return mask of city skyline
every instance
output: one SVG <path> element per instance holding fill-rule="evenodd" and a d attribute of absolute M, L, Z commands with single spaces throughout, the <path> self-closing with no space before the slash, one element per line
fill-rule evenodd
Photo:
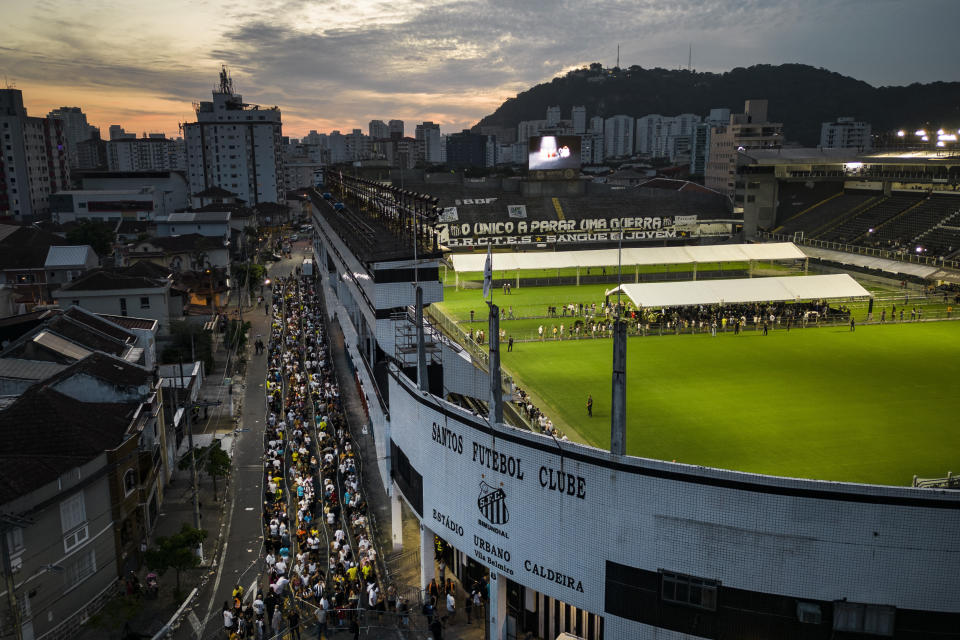
<path fill-rule="evenodd" d="M 30 115 L 40 116 L 59 106 L 80 106 L 103 132 L 113 123 L 132 131 L 178 135 L 177 123 L 193 121 L 192 102 L 209 99 L 221 62 L 231 69 L 236 90 L 248 102 L 282 109 L 285 135 L 301 137 L 310 131 L 363 129 L 371 119 L 437 122 L 446 134 L 471 126 L 514 94 L 577 67 L 597 61 L 613 67 L 619 41 L 621 66 L 686 67 L 688 46 L 693 45 L 693 69 L 718 72 L 759 63 L 797 62 L 826 68 L 877 85 L 958 80 L 950 62 L 960 50 L 950 27 L 960 8 L 946 0 L 923 0 L 912 7 L 914 15 L 940 16 L 944 19 L 904 21 L 900 4 L 892 1 L 826 0 L 804 3 L 716 0 L 706 5 L 687 0 L 665 7 L 647 1 L 625 4 L 609 1 L 564 4 L 550 10 L 523 3 L 478 1 L 380 4 L 376 2 L 351 3 L 349 11 L 333 0 L 278 0 L 267 3 L 210 1 L 196 6 L 183 0 L 155 5 L 130 5 L 103 0 L 76 5 L 58 0 L 28 4 L 4 2 L 0 78 L 22 90 Z M 731 33 L 749 33 L 747 38 L 731 39 Z M 934 59 L 927 55 L 931 49 L 942 53 Z"/>

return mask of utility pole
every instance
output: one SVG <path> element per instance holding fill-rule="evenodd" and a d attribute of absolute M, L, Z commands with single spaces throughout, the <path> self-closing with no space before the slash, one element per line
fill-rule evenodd
<path fill-rule="evenodd" d="M 198 475 L 192 430 L 191 410 L 187 408 L 188 402 L 187 402 L 186 392 L 183 402 L 184 417 L 186 421 L 186 429 L 188 437 L 188 445 L 190 450 L 193 494 L 194 518 L 194 529 L 200 529 L 200 519 Z M 184 382 L 182 355 L 179 361 L 180 381 L 178 386 L 184 391 L 186 391 L 186 386 Z M 203 546 L 201 541 L 197 550 L 197 554 L 201 561 L 203 561 Z"/>
<path fill-rule="evenodd" d="M 2 565 L 7 593 L 8 608 L 10 609 L 10 617 L 15 639 L 23 640 L 22 624 L 19 606 L 17 601 L 9 545 L 7 536 L 10 531 L 32 523 L 32 521 L 12 515 L 0 514 L 0 547 L 2 547 Z"/>
<path fill-rule="evenodd" d="M 10 618 L 16 640 L 23 640 L 20 613 L 15 592 L 15 587 L 7 538 L 8 526 L 2 527 L 2 540 L 0 540 L 0 545 L 2 545 L 2 566 L 6 584 L 8 606 L 10 611 Z"/>

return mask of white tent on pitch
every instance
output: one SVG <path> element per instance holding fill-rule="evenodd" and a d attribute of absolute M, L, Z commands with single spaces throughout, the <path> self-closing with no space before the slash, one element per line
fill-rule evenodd
<path fill-rule="evenodd" d="M 870 293 L 847 274 L 775 277 L 655 283 L 631 283 L 607 290 L 607 295 L 613 296 L 618 290 L 638 307 L 667 307 L 734 304 L 761 302 L 802 301 L 822 299 L 846 299 L 870 297 Z"/>
<path fill-rule="evenodd" d="M 697 264 L 721 262 L 739 262 L 805 260 L 807 256 L 792 242 L 776 243 L 684 246 L 668 247 L 623 248 L 619 263 L 624 266 Z M 540 269 L 554 269 L 574 267 L 607 267 L 618 264 L 618 248 L 593 250 L 544 252 L 506 252 L 493 254 L 493 268 L 494 272 Z M 455 271 L 459 273 L 483 271 L 486 253 L 471 254 L 454 254 L 450 256 Z"/>

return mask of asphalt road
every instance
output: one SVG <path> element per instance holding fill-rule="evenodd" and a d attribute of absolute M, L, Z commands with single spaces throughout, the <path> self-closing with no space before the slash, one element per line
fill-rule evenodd
<path fill-rule="evenodd" d="M 239 583 L 248 592 L 259 578 L 263 542 L 261 522 L 263 431 L 266 409 L 264 386 L 266 370 L 266 354 L 254 355 L 252 346 L 258 333 L 266 339 L 269 334 L 270 319 L 261 306 L 244 314 L 244 319 L 252 323 L 248 343 L 249 347 L 244 389 L 240 391 L 234 387 L 234 393 L 244 393 L 240 424 L 234 449 L 231 488 L 225 499 L 231 501 L 225 517 L 224 540 L 211 577 L 199 595 L 198 603 L 193 613 L 200 622 L 201 632 L 197 635 L 191 621 L 185 621 L 174 636 L 178 639 L 223 637 L 221 610 L 223 603 L 232 600 L 232 591 Z M 310 247 L 302 240 L 294 246 L 293 257 L 273 264 L 269 271 L 270 279 L 287 275 L 302 262 L 303 254 Z"/>

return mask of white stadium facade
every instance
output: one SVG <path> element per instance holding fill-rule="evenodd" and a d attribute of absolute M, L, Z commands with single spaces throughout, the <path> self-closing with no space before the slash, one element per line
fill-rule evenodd
<path fill-rule="evenodd" d="M 417 345 L 416 281 L 425 305 L 441 300 L 440 267 L 442 252 L 428 224 L 401 218 L 400 210 L 418 207 L 398 193 L 395 203 L 384 205 L 381 194 L 359 191 L 341 178 L 310 195 L 315 256 L 329 314 L 343 326 L 346 349 L 365 397 L 381 475 L 394 502 L 394 540 L 399 539 L 400 501 L 406 502 L 421 522 L 422 587 L 434 577 L 434 534 L 452 548 L 451 567 L 462 580 L 484 574 L 490 582 L 488 617 L 491 640 L 534 635 L 552 639 L 564 631 L 586 639 L 786 638 L 805 639 L 873 638 L 960 639 L 960 601 L 955 580 L 960 573 L 960 493 L 951 490 L 850 484 L 766 476 L 621 455 L 489 421 L 447 400 L 452 393 L 487 401 L 491 396 L 486 366 L 427 324 L 421 345 Z"/>

